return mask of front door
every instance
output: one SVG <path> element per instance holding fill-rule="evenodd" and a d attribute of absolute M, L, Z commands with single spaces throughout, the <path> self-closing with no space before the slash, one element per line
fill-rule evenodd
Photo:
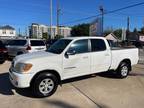
<path fill-rule="evenodd" d="M 64 56 L 63 63 L 63 69 L 64 75 L 63 73 L 64 79 L 75 77 L 84 75 L 89 74 L 90 74 L 90 56 L 88 44 L 88 39 L 84 39 L 82 40 L 78 40 L 71 44 L 71 45 L 67 52 L 71 51 L 69 50 L 73 51 L 74 54 L 68 54 L 66 58 L 66 56 Z"/>

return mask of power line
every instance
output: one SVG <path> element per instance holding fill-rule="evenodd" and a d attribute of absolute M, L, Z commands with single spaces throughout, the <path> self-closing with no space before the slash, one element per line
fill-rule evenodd
<path fill-rule="evenodd" d="M 130 8 L 135 7 L 141 5 L 143 5 L 144 3 L 144 2 L 140 2 L 142 3 L 139 3 L 131 5 L 117 9 L 107 12 L 109 13 L 104 13 L 107 14 L 114 13 L 115 12 L 124 10 Z"/>
<path fill-rule="evenodd" d="M 124 7 L 110 11 L 106 12 L 104 12 L 105 15 L 108 14 L 114 13 L 120 11 L 130 8 L 135 7 L 141 5 L 143 5 L 144 3 L 144 2 L 140 2 L 142 3 L 138 3 Z M 97 17 L 101 15 L 102 14 L 98 14 L 96 15 L 87 17 L 75 20 L 64 23 L 61 25 L 68 24 L 78 22 L 91 19 Z"/>
<path fill-rule="evenodd" d="M 63 13 L 72 14 L 76 14 L 81 15 L 79 14 L 84 15 L 89 15 L 87 16 L 91 15 L 92 16 L 93 15 L 94 17 L 94 13 L 88 13 L 77 11 L 73 11 L 61 9 Z"/>

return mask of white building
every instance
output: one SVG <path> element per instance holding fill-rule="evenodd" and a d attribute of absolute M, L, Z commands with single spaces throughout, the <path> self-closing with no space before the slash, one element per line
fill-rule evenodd
<path fill-rule="evenodd" d="M 1 26 L 0 29 L 0 37 L 6 38 L 7 36 L 9 38 L 17 36 L 16 35 L 16 30 L 12 27 L 8 25 L 4 26 Z"/>
<path fill-rule="evenodd" d="M 111 33 L 108 35 L 104 37 L 108 40 L 111 40 L 115 42 L 120 42 L 120 40 L 112 33 Z"/>
<path fill-rule="evenodd" d="M 49 36 L 50 34 L 50 26 L 39 24 L 35 23 L 31 23 L 33 24 L 29 27 L 30 35 L 30 37 L 35 38 L 42 38 L 43 37 L 43 33 L 48 33 Z M 71 34 L 71 28 L 69 27 L 68 27 L 63 26 L 59 27 L 59 35 L 66 37 L 70 36 Z M 50 38 L 54 38 L 57 34 L 58 35 L 57 27 L 56 26 L 52 26 L 52 37 Z"/>

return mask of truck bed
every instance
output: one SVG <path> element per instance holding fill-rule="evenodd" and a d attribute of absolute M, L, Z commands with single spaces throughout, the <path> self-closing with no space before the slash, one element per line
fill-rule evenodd
<path fill-rule="evenodd" d="M 122 50 L 131 49 L 135 49 L 137 47 L 112 47 L 111 50 Z"/>
<path fill-rule="evenodd" d="M 121 61 L 125 58 L 125 59 L 129 59 L 131 61 L 131 65 L 134 65 L 138 63 L 138 58 L 139 60 L 138 55 L 138 49 L 133 47 L 126 47 L 128 48 L 124 47 L 114 47 L 116 48 L 111 48 L 112 59 L 111 64 L 111 69 L 116 69 Z"/>

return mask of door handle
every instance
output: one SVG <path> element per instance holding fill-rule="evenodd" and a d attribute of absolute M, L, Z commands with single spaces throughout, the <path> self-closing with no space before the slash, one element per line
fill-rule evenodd
<path fill-rule="evenodd" d="M 105 56 L 111 56 L 109 54 L 105 54 Z"/>
<path fill-rule="evenodd" d="M 83 57 L 83 59 L 88 59 L 88 56 L 84 56 L 86 57 Z"/>

